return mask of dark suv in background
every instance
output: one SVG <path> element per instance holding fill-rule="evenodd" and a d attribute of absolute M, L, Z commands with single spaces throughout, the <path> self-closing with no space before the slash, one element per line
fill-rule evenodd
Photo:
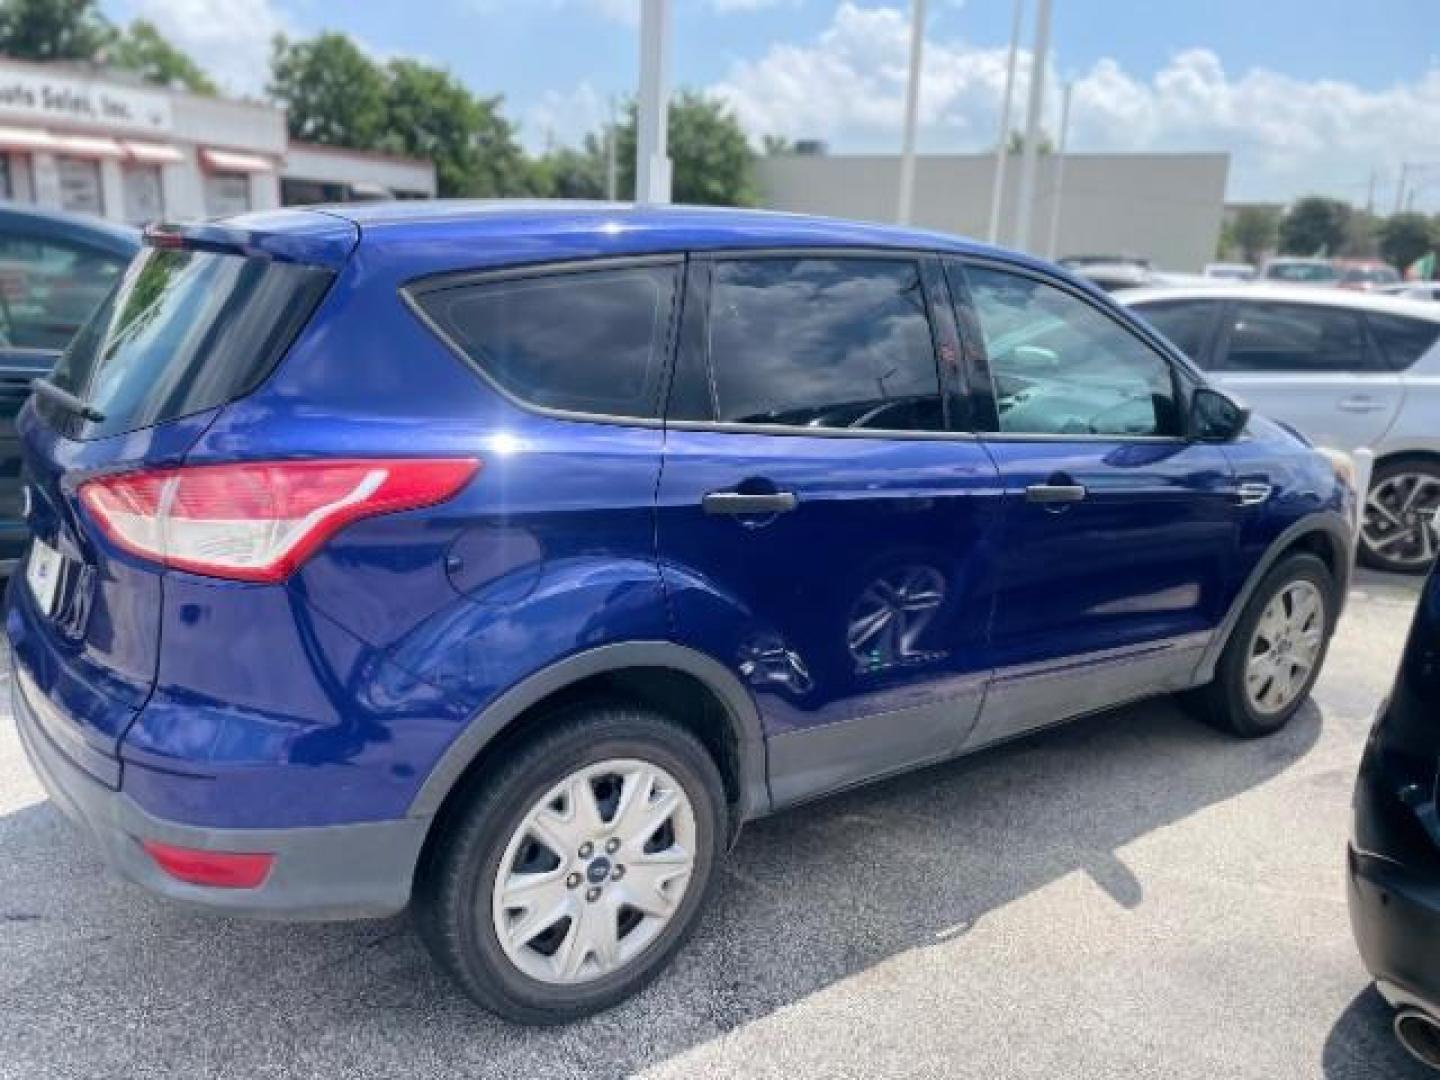
<path fill-rule="evenodd" d="M 12 567 L 29 539 L 21 511 L 19 483 L 19 450 L 14 427 L 16 414 L 29 394 L 32 379 L 48 375 L 60 353 L 100 305 L 140 246 L 140 232 L 94 218 L 0 203 L 0 573 Z"/>

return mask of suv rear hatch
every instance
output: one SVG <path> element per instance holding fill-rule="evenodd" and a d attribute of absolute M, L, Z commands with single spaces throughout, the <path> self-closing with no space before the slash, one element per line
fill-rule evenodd
<path fill-rule="evenodd" d="M 107 537 L 79 496 L 84 483 L 100 476 L 177 466 L 224 405 L 254 389 L 270 372 L 306 323 L 359 237 L 355 226 L 327 214 L 296 212 L 238 218 L 222 224 L 152 234 L 113 292 L 66 351 L 47 386 L 41 386 L 20 416 L 23 498 L 34 543 L 10 588 L 7 622 L 19 689 L 50 739 L 76 763 L 112 788 L 119 785 L 118 743 L 154 688 L 160 642 L 164 567 L 124 551 Z"/>

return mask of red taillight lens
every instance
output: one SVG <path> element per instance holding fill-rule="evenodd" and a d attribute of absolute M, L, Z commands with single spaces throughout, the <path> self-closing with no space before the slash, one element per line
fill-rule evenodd
<path fill-rule="evenodd" d="M 276 858 L 271 853 L 236 853 L 184 848 L 151 840 L 142 841 L 142 846 L 161 870 L 173 878 L 192 884 L 220 888 L 255 889 L 264 882 Z"/>
<path fill-rule="evenodd" d="M 338 460 L 233 463 L 125 473 L 88 481 L 79 488 L 80 499 L 108 537 L 125 550 L 176 568 L 229 579 L 264 582 L 281 581 L 343 526 L 362 518 L 432 505 L 453 497 L 473 476 L 481 464 L 473 459 L 348 459 Z"/>

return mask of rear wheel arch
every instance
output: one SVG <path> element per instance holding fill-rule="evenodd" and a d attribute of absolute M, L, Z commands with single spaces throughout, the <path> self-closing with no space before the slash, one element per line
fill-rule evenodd
<path fill-rule="evenodd" d="M 409 816 L 435 818 L 430 830 L 433 836 L 447 806 L 469 777 L 481 772 L 513 746 L 542 729 L 548 720 L 583 703 L 627 702 L 651 709 L 694 734 L 712 755 L 723 778 L 735 833 L 743 821 L 766 812 L 770 803 L 764 763 L 764 744 L 758 712 L 748 691 L 726 667 L 704 653 L 670 642 L 636 642 L 607 645 L 572 655 L 524 679 L 479 713 L 440 759 L 410 805 Z"/>

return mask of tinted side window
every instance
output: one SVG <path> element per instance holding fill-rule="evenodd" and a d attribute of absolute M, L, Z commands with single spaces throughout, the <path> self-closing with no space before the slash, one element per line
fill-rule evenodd
<path fill-rule="evenodd" d="M 127 260 L 96 251 L 17 235 L 0 235 L 0 295 L 5 303 L 0 308 L 0 333 L 7 344 L 25 347 L 63 349 L 111 291 Z"/>
<path fill-rule="evenodd" d="M 1359 317 L 1354 312 L 1309 304 L 1268 303 L 1245 301 L 1235 303 L 1231 316 L 1229 338 L 1223 365 L 1226 370 L 1260 372 L 1331 373 L 1371 370 L 1377 368 L 1367 350 Z"/>
<path fill-rule="evenodd" d="M 935 354 L 918 265 L 914 261 L 837 258 L 770 258 L 717 261 L 712 279 L 709 347 L 720 421 L 822 428 L 862 428 L 888 430 L 945 430 Z"/>
<path fill-rule="evenodd" d="M 659 416 L 659 398 L 679 267 L 667 265 L 610 268 L 434 288 L 418 293 L 415 301 L 464 354 L 499 385 L 522 400 L 541 407 L 647 419 Z"/>
<path fill-rule="evenodd" d="M 1090 435 L 1174 435 L 1179 433 L 1175 388 L 1169 361 L 1114 319 L 1070 293 L 1028 277 L 973 265 L 965 270 L 985 340 L 1002 432 Z"/>
<path fill-rule="evenodd" d="M 1391 370 L 1404 370 L 1412 365 L 1440 339 L 1440 322 L 1386 314 L 1366 313 L 1365 318 L 1374 341 L 1380 352 L 1386 366 Z"/>
<path fill-rule="evenodd" d="M 1209 366 L 1205 349 L 1215 315 L 1216 305 L 1201 301 L 1167 301 L 1137 305 L 1133 310 L 1154 327 L 1193 361 L 1202 366 Z"/>

